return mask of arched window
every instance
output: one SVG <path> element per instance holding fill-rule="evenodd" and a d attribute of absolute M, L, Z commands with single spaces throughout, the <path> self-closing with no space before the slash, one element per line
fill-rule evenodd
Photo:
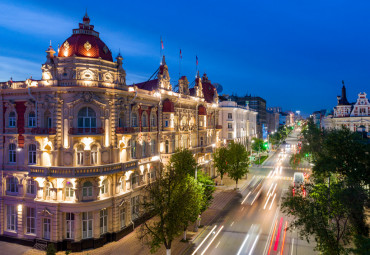
<path fill-rule="evenodd" d="M 94 110 L 92 108 L 88 107 L 83 107 L 78 113 L 78 128 L 82 128 L 87 129 L 96 128 L 96 114 Z M 89 131 L 91 131 L 90 129 Z"/>
<path fill-rule="evenodd" d="M 117 126 L 121 127 L 125 127 L 125 120 L 124 116 L 125 118 L 124 113 L 124 111 L 121 111 L 119 115 L 118 123 L 119 125 Z"/>
<path fill-rule="evenodd" d="M 81 145 L 80 144 L 77 148 L 77 165 L 83 165 L 84 161 L 84 147 Z"/>
<path fill-rule="evenodd" d="M 48 182 L 45 187 L 45 191 L 46 197 L 50 197 L 51 195 L 51 186 L 50 182 Z"/>
<path fill-rule="evenodd" d="M 10 143 L 12 144 L 9 144 L 9 162 L 12 163 L 16 163 L 16 145 L 14 143 Z"/>
<path fill-rule="evenodd" d="M 31 164 L 36 164 L 36 145 L 34 144 L 30 144 L 28 148 L 28 163 Z"/>
<path fill-rule="evenodd" d="M 132 189 L 135 189 L 138 185 L 139 187 L 140 177 L 137 173 L 133 173 L 131 176 L 131 185 Z"/>
<path fill-rule="evenodd" d="M 96 145 L 93 145 L 91 148 L 91 163 L 92 165 L 96 165 L 98 161 L 97 159 L 98 157 L 98 149 Z"/>
<path fill-rule="evenodd" d="M 142 115 L 142 127 L 147 127 L 147 114 L 144 112 Z"/>
<path fill-rule="evenodd" d="M 86 181 L 85 183 L 84 181 L 83 188 L 83 199 L 91 199 L 92 197 L 92 190 L 93 186 L 91 182 L 90 181 Z"/>
<path fill-rule="evenodd" d="M 108 192 L 108 181 L 109 180 L 105 179 L 102 181 L 101 190 L 100 188 L 100 192 L 101 196 L 103 194 L 107 194 Z"/>
<path fill-rule="evenodd" d="M 12 176 L 12 177 L 7 178 L 7 192 L 18 192 L 18 180 L 17 178 Z"/>
<path fill-rule="evenodd" d="M 73 184 L 71 182 L 67 181 L 66 183 L 65 190 L 65 197 L 68 198 L 73 198 L 74 194 Z"/>
<path fill-rule="evenodd" d="M 36 125 L 36 116 L 34 111 L 31 111 L 28 116 L 28 126 L 31 127 L 35 127 Z"/>
<path fill-rule="evenodd" d="M 165 142 L 165 153 L 168 154 L 169 152 L 169 142 L 167 139 Z"/>
<path fill-rule="evenodd" d="M 154 140 L 151 140 L 151 155 L 155 155 L 156 151 L 156 140 L 152 139 Z"/>
<path fill-rule="evenodd" d="M 10 111 L 9 117 L 8 121 L 9 119 L 8 126 L 11 128 L 16 127 L 16 115 L 14 111 L 12 111 L 11 113 Z"/>
<path fill-rule="evenodd" d="M 137 127 L 138 126 L 137 121 L 137 114 L 136 113 L 132 113 L 131 119 L 131 123 L 132 127 Z"/>
<path fill-rule="evenodd" d="M 150 126 L 152 127 L 156 127 L 156 116 L 153 112 L 153 114 L 151 114 L 150 119 Z"/>
<path fill-rule="evenodd" d="M 136 141 L 133 139 L 131 139 L 131 158 L 134 158 L 132 159 L 136 158 Z"/>

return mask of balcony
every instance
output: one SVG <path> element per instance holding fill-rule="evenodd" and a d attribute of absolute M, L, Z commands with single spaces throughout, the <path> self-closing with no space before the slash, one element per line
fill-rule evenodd
<path fill-rule="evenodd" d="M 35 177 L 58 177 L 71 178 L 100 176 L 102 175 L 113 174 L 119 172 L 127 171 L 135 169 L 138 167 L 138 161 L 129 161 L 131 162 L 109 164 L 96 166 L 74 167 L 51 167 L 33 166 L 29 166 L 29 175 Z"/>
<path fill-rule="evenodd" d="M 45 128 L 35 127 L 37 128 L 32 128 L 31 130 L 31 134 L 40 135 L 52 135 L 56 134 L 56 128 Z"/>
<path fill-rule="evenodd" d="M 133 127 L 116 127 L 116 133 L 119 134 L 126 134 L 135 133 L 135 128 Z"/>
<path fill-rule="evenodd" d="M 222 129 L 222 125 L 216 125 L 216 129 Z"/>
<path fill-rule="evenodd" d="M 97 135 L 104 134 L 104 128 L 70 128 L 69 130 L 69 134 L 72 135 Z"/>

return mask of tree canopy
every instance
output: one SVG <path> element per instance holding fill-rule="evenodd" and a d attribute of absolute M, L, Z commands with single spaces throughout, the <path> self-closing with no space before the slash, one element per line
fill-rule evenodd
<path fill-rule="evenodd" d="M 236 182 L 236 188 L 239 180 L 248 173 L 249 169 L 249 160 L 248 153 L 246 149 L 242 144 L 238 143 L 236 143 L 232 141 L 228 145 L 228 161 L 229 169 L 228 167 L 229 172 L 228 172 L 230 177 Z"/>

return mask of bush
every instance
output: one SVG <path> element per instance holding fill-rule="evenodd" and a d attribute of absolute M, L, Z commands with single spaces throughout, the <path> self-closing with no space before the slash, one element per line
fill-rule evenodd
<path fill-rule="evenodd" d="M 55 255 L 56 253 L 57 252 L 53 243 L 49 243 L 47 247 L 46 254 L 47 255 Z"/>

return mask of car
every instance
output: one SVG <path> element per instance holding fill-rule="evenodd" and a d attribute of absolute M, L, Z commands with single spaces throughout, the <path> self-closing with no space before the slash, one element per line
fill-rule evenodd
<path fill-rule="evenodd" d="M 292 192 L 294 197 L 296 189 L 298 190 L 300 187 L 303 193 L 303 196 L 307 195 L 306 194 L 306 192 L 304 188 L 304 184 L 305 178 L 303 173 L 299 172 L 295 172 L 294 174 L 293 181 L 293 188 Z"/>

